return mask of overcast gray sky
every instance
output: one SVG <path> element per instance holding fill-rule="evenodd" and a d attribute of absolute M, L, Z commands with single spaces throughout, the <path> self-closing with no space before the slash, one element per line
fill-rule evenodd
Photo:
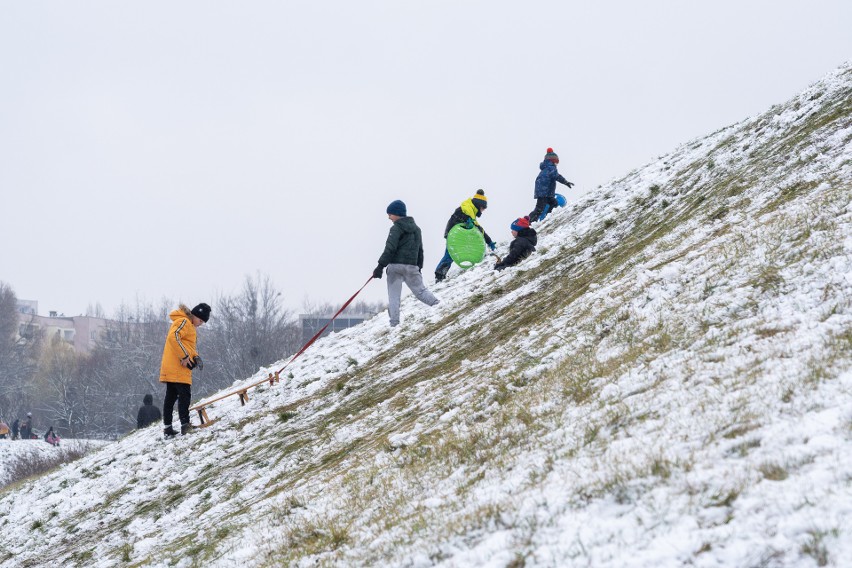
<path fill-rule="evenodd" d="M 23 299 L 38 300 L 41 315 L 53 310 L 76 316 L 98 301 L 110 316 L 121 302 L 172 300 L 194 303 L 238 291 L 247 275 L 267 274 L 296 311 L 305 299 L 341 303 L 363 284 L 374 268 L 390 226 L 384 211 L 391 199 L 403 199 L 424 233 L 427 284 L 444 249 L 443 229 L 450 212 L 479 188 L 485 188 L 490 205 L 481 222 L 496 241 L 509 241 L 509 222 L 533 209 L 532 184 L 548 145 L 560 154 L 560 172 L 577 185 L 563 192 L 570 201 L 690 140 L 751 116 L 787 99 L 852 57 L 852 1 L 684 1 L 336 1 L 49 2 L 29 0 L 0 3 L 0 277 Z M 385 281 L 370 284 L 361 297 L 368 300 L 386 299 Z"/>

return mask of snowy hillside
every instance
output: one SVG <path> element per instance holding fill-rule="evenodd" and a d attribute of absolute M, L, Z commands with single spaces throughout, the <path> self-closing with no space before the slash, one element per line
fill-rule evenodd
<path fill-rule="evenodd" d="M 8 439 L 0 439 L 0 488 L 14 481 L 19 475 L 30 474 L 35 471 L 41 471 L 51 469 L 56 465 L 77 458 L 108 444 L 108 442 L 85 440 L 64 440 L 57 448 L 41 440 L 22 440 L 14 441 Z"/>
<path fill-rule="evenodd" d="M 283 384 L 253 392 L 244 408 L 233 397 L 210 408 L 216 424 L 191 436 L 163 442 L 158 427 L 138 432 L 41 480 L 0 494 L 0 566 L 649 566 L 811 566 L 848 564 L 852 551 L 852 104 L 852 67 L 844 66 L 784 105 L 693 142 L 560 210 L 539 227 L 539 251 L 519 267 L 497 273 L 484 264 L 431 288 L 442 301 L 435 309 L 406 298 L 401 327 L 389 329 L 386 315 L 322 340 L 289 367 Z M 363 282 L 357 278 L 345 285 L 353 291 Z"/>

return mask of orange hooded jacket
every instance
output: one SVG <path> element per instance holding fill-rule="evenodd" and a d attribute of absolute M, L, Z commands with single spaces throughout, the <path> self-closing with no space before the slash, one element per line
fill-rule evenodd
<path fill-rule="evenodd" d="M 182 304 L 178 309 L 171 312 L 169 316 L 172 321 L 164 346 L 160 375 L 160 382 L 166 382 L 192 384 L 192 371 L 181 365 L 180 360 L 188 356 L 192 359 L 199 354 L 196 347 L 197 341 L 196 329 L 191 321 L 189 308 Z"/>

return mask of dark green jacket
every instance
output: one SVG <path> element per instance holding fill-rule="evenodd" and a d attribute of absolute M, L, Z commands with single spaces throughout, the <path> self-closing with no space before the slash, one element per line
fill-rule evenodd
<path fill-rule="evenodd" d="M 403 217 L 395 221 L 391 229 L 384 250 L 378 261 L 379 266 L 385 267 L 390 264 L 400 264 L 415 265 L 422 269 L 423 265 L 423 252 L 421 231 L 412 217 Z"/>

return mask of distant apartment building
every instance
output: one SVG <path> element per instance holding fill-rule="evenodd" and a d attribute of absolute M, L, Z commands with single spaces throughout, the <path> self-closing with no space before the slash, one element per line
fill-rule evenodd
<path fill-rule="evenodd" d="M 328 324 L 334 314 L 320 315 L 304 314 L 299 316 L 302 333 L 302 341 L 307 342 L 321 329 Z M 372 313 L 360 313 L 358 314 L 345 314 L 338 316 L 327 329 L 323 332 L 322 337 L 334 332 L 358 325 L 376 315 Z"/>
<path fill-rule="evenodd" d="M 87 316 L 69 316 L 59 315 L 53 311 L 49 312 L 49 316 L 38 316 L 38 302 L 30 300 L 18 300 L 19 323 L 18 330 L 19 337 L 23 339 L 29 339 L 39 332 L 44 332 L 44 338 L 48 340 L 57 337 L 73 346 L 77 353 L 88 353 L 105 332 L 108 320 Z"/>

